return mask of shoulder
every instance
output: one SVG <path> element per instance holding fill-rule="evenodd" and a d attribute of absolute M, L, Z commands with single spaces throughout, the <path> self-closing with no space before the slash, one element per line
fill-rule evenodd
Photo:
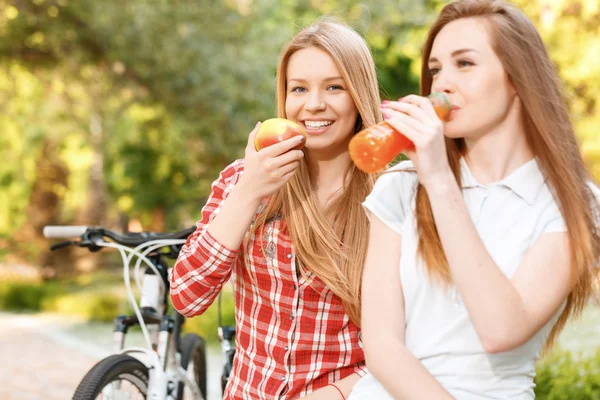
<path fill-rule="evenodd" d="M 593 195 L 595 199 L 596 203 L 600 203 L 600 188 L 596 182 L 590 180 L 588 183 L 588 186 Z"/>
<path fill-rule="evenodd" d="M 591 180 L 588 182 L 588 186 L 591 192 L 592 196 L 592 202 L 591 206 L 595 222 L 597 227 L 600 227 L 600 188 L 596 182 Z"/>
<path fill-rule="evenodd" d="M 410 198 L 416 189 L 418 182 L 418 177 L 412 161 L 403 161 L 386 170 L 383 174 L 379 176 L 375 184 L 374 193 L 387 192 L 397 192 L 394 194 L 400 194 L 400 198 Z"/>
<path fill-rule="evenodd" d="M 363 204 L 366 210 L 373 214 L 399 234 L 402 232 L 404 222 L 407 216 L 412 213 L 414 204 L 413 202 L 418 184 L 418 178 L 412 162 L 408 161 L 404 161 L 390 168 L 379 177 L 372 191 Z"/>

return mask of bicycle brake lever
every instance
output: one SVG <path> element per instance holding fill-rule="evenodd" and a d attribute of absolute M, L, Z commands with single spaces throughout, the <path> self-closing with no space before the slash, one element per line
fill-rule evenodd
<path fill-rule="evenodd" d="M 94 240 L 81 240 L 83 241 L 73 243 L 80 247 L 84 247 L 88 249 L 91 252 L 97 252 L 101 250 L 103 248 L 100 246 L 98 246 Z"/>
<path fill-rule="evenodd" d="M 67 241 L 63 242 L 56 244 L 50 246 L 50 251 L 52 251 L 73 245 L 76 245 L 80 242 L 70 241 Z"/>

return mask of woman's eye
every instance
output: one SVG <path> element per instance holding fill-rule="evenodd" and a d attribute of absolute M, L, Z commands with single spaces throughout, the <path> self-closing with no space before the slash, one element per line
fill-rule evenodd
<path fill-rule="evenodd" d="M 291 89 L 291 93 L 292 92 L 300 93 L 306 91 L 306 89 L 302 87 L 300 87 L 296 86 L 298 87 L 294 87 Z"/>
<path fill-rule="evenodd" d="M 458 63 L 459 67 L 465 67 L 472 66 L 475 64 L 470 61 L 466 60 L 459 60 Z"/>
<path fill-rule="evenodd" d="M 343 90 L 343 87 L 340 85 L 332 85 L 328 87 L 327 90 Z"/>
<path fill-rule="evenodd" d="M 433 76 L 437 75 L 440 71 L 440 69 L 438 68 L 429 68 L 429 72 L 431 76 Z"/>

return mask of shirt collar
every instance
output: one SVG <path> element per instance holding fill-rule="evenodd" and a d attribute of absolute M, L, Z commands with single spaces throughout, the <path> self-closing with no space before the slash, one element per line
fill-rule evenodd
<path fill-rule="evenodd" d="M 538 194 L 545 183 L 545 179 L 539 168 L 538 161 L 534 158 L 519 167 L 508 176 L 498 182 L 488 185 L 488 187 L 493 186 L 504 186 L 508 188 L 524 200 L 530 205 L 534 204 Z M 460 160 L 461 168 L 461 188 L 467 188 L 480 187 L 485 188 L 487 187 L 478 183 L 472 174 L 464 157 Z"/>

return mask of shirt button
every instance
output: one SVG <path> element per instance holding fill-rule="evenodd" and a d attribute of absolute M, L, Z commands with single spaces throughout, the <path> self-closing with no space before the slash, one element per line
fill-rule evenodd
<path fill-rule="evenodd" d="M 288 346 L 284 346 L 286 347 L 283 349 L 287 351 L 289 348 Z"/>
<path fill-rule="evenodd" d="M 286 377 L 284 376 L 282 376 L 281 379 L 283 381 L 285 381 Z"/>
<path fill-rule="evenodd" d="M 292 315 L 294 314 L 290 315 L 290 320 L 293 320 L 294 319 L 294 315 Z"/>
<path fill-rule="evenodd" d="M 287 253 L 287 258 L 290 259 L 292 258 L 292 254 L 290 252 L 288 255 Z"/>
<path fill-rule="evenodd" d="M 297 285 L 294 285 L 294 290 L 297 290 Z"/>

